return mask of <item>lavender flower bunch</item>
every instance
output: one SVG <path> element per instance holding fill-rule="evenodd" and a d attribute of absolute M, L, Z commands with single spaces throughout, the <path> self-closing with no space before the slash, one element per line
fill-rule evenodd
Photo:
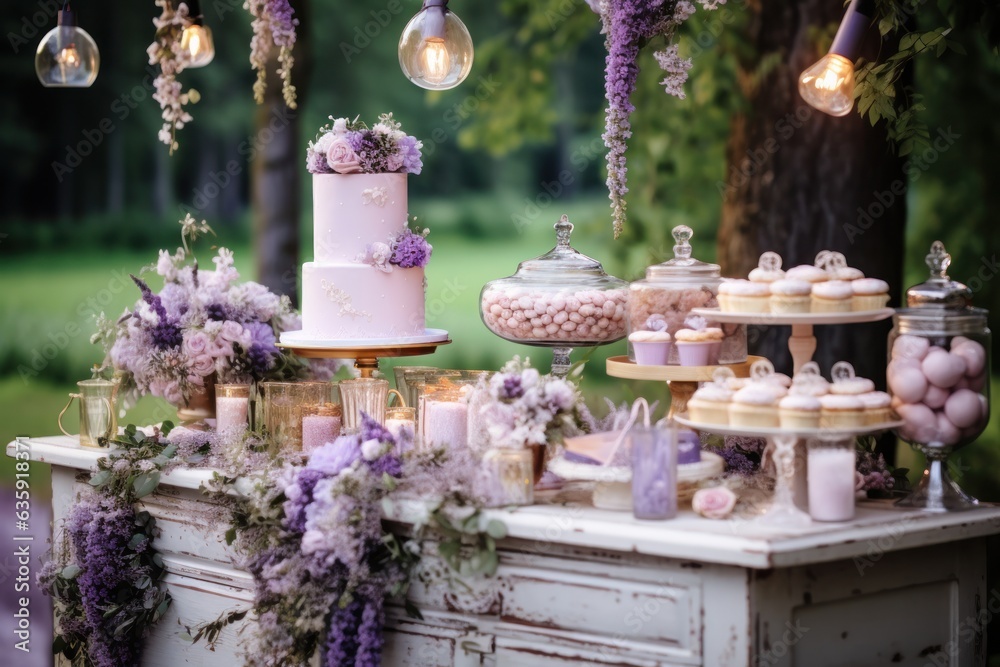
<path fill-rule="evenodd" d="M 58 626 L 53 652 L 62 655 L 73 664 L 85 664 L 97 667 L 117 667 L 140 664 L 143 637 L 167 610 L 171 602 L 170 594 L 159 583 L 164 573 L 162 561 L 151 545 L 155 530 L 155 520 L 146 512 L 136 513 L 132 505 L 111 495 L 87 495 L 71 509 L 67 522 L 68 547 L 43 567 L 38 576 L 39 584 L 54 599 Z"/>
<path fill-rule="evenodd" d="M 287 468 L 272 475 L 265 485 L 279 490 L 278 494 L 261 494 L 250 516 L 267 517 L 276 500 L 282 498 L 280 516 L 265 530 L 247 531 L 246 537 L 263 546 L 247 562 L 256 583 L 254 610 L 259 619 L 252 646 L 247 653 L 248 665 L 307 665 L 314 651 L 319 650 L 327 667 L 378 666 L 381 657 L 385 596 L 400 592 L 413 559 L 411 552 L 401 548 L 393 535 L 384 532 L 381 521 L 381 501 L 395 488 L 403 469 L 392 434 L 364 414 L 360 433 L 339 438 L 314 451 L 305 466 Z M 269 520 L 257 520 L 255 525 L 269 525 Z"/>
<path fill-rule="evenodd" d="M 481 420 L 490 444 L 495 447 L 518 448 L 533 445 L 545 445 L 566 435 L 578 433 L 581 427 L 583 410 L 578 388 L 569 380 L 541 374 L 525 360 L 515 357 L 488 381 L 484 380 L 468 395 L 469 406 L 475 406 L 478 413 L 475 418 Z"/>
<path fill-rule="evenodd" d="M 158 134 L 159 141 L 169 146 L 170 154 L 179 147 L 176 137 L 178 131 L 194 119 L 185 108 L 190 103 L 196 103 L 201 95 L 193 88 L 185 92 L 177 77 L 188 64 L 188 54 L 181 46 L 181 38 L 188 16 L 187 4 L 182 3 L 175 9 L 171 0 L 155 0 L 155 5 L 162 8 L 160 16 L 153 19 L 156 31 L 154 40 L 147 49 L 150 65 L 159 65 L 160 72 L 154 81 L 154 90 L 153 99 L 159 103 L 161 108 L 163 124 Z"/>
<path fill-rule="evenodd" d="M 630 99 L 635 89 L 639 68 L 637 62 L 640 49 L 649 41 L 661 35 L 669 43 L 677 27 L 694 13 L 694 6 L 690 0 L 602 0 L 596 5 L 602 20 L 608 54 L 606 60 L 605 81 L 607 106 L 605 131 L 602 137 L 607 147 L 607 181 L 613 214 L 614 236 L 618 238 L 624 227 L 627 206 L 624 198 L 628 191 L 626 154 L 627 142 L 631 135 L 630 116 L 634 109 Z M 668 76 L 661 82 L 668 93 L 683 98 L 683 86 L 691 63 L 678 55 L 677 46 L 670 46 L 655 54 L 658 63 Z M 697 0 L 705 9 L 714 9 L 726 0 Z"/>
<path fill-rule="evenodd" d="M 423 143 L 402 131 L 401 124 L 393 119 L 392 114 L 382 114 L 377 122 L 370 129 L 356 118 L 352 121 L 346 118 L 329 118 L 333 122 L 322 127 L 315 140 L 310 143 L 307 149 L 307 169 L 312 174 L 395 173 L 420 174 L 422 169 L 421 149 Z"/>
<path fill-rule="evenodd" d="M 161 249 L 155 269 L 165 284 L 158 294 L 143 279 L 133 276 L 142 298 L 115 322 L 100 318 L 98 333 L 91 339 L 104 345 L 107 364 L 127 372 L 130 384 L 140 395 L 153 394 L 179 407 L 214 378 L 225 383 L 313 376 L 324 380 L 336 371 L 336 362 L 307 365 L 276 347 L 281 331 L 301 328 L 300 320 L 287 297 L 277 295 L 255 281 L 240 282 L 232 251 L 221 247 L 213 260 L 215 271 L 201 270 L 196 261 L 189 262 L 188 237 L 183 236 L 183 246 L 173 254 Z M 189 214 L 180 224 L 187 235 L 212 231 L 203 221 L 199 226 Z"/>

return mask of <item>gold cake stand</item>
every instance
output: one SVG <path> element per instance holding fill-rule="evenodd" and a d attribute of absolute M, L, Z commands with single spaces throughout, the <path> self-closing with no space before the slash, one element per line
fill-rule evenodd
<path fill-rule="evenodd" d="M 743 363 L 706 366 L 680 366 L 676 365 L 662 366 L 639 365 L 629 360 L 628 356 L 616 356 L 606 359 L 606 371 L 609 376 L 630 379 L 667 382 L 671 395 L 670 417 L 686 413 L 688 401 L 697 389 L 699 382 L 711 382 L 716 369 L 724 367 L 732 370 L 735 376 L 739 378 L 749 377 L 751 365 L 764 357 L 750 356 Z"/>
<path fill-rule="evenodd" d="M 401 357 L 420 356 L 434 353 L 439 346 L 450 344 L 452 339 L 448 338 L 440 341 L 403 344 L 371 345 L 363 345 L 343 347 L 318 347 L 279 343 L 278 347 L 292 352 L 299 356 L 306 358 L 322 358 L 355 359 L 354 364 L 363 378 L 370 378 L 378 368 L 379 359 Z"/>

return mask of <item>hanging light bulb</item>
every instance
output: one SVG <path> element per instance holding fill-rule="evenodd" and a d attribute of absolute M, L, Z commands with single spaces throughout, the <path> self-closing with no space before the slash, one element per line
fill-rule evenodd
<path fill-rule="evenodd" d="M 799 91 L 802 98 L 811 106 L 832 116 L 846 116 L 853 110 L 855 81 L 853 61 L 857 58 L 862 39 L 871 22 L 875 12 L 874 0 L 852 0 L 838 30 L 828 54 L 803 72 L 799 80 Z"/>
<path fill-rule="evenodd" d="M 442 90 L 456 87 L 469 75 L 473 61 L 473 45 L 471 37 L 465 25 L 454 13 L 447 9 L 447 0 L 424 0 L 422 8 L 407 24 L 401 36 L 398 49 L 400 65 L 405 75 L 416 85 L 429 90 Z"/>
<path fill-rule="evenodd" d="M 187 56 L 188 60 L 186 67 L 193 68 L 206 66 L 213 60 L 215 53 L 211 30 L 204 23 L 198 0 L 185 0 L 188 10 L 188 21 L 182 33 L 181 40 L 181 48 Z"/>
<path fill-rule="evenodd" d="M 57 16 L 57 27 L 47 33 L 37 47 L 35 58 L 35 68 L 39 81 L 46 87 L 88 87 L 93 84 L 99 71 L 100 57 L 96 44 L 89 34 L 77 26 L 76 16 L 66 0 Z"/>

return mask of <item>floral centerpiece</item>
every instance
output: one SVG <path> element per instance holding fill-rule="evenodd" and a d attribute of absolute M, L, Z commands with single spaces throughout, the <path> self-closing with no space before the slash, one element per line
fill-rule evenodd
<path fill-rule="evenodd" d="M 402 131 L 400 123 L 394 120 L 391 113 L 379 115 L 379 121 L 370 128 L 358 119 L 337 118 L 329 117 L 332 122 L 322 127 L 315 140 L 309 143 L 307 150 L 307 169 L 312 174 L 393 173 L 420 174 L 422 169 L 421 151 L 423 143 Z"/>
<path fill-rule="evenodd" d="M 197 261 L 189 261 L 188 241 L 212 231 L 205 221 L 198 223 L 189 215 L 181 221 L 183 246 L 173 253 L 161 249 L 155 270 L 165 284 L 156 294 L 142 278 L 132 276 L 142 297 L 115 322 L 101 317 L 92 342 L 104 344 L 107 364 L 125 373 L 125 388 L 163 398 L 175 406 L 182 406 L 215 381 L 237 383 L 311 376 L 323 379 L 331 377 L 337 366 L 328 362 L 306 364 L 275 346 L 281 331 L 301 328 L 300 317 L 286 296 L 278 296 L 259 283 L 239 280 L 231 251 L 221 247 L 213 260 L 214 270 L 200 270 Z"/>

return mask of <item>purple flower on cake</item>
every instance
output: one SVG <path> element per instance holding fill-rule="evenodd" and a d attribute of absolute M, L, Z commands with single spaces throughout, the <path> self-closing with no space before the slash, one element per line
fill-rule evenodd
<path fill-rule="evenodd" d="M 345 174 L 361 172 L 361 168 L 358 157 L 351 144 L 343 135 L 335 138 L 331 143 L 326 155 L 329 166 L 336 173 Z"/>
<path fill-rule="evenodd" d="M 422 169 L 421 153 L 422 143 L 414 137 L 404 134 L 398 122 L 393 119 L 392 114 L 383 114 L 371 129 L 357 119 L 331 118 L 332 123 L 322 127 L 316 139 L 309 144 L 307 151 L 307 168 L 310 173 L 317 174 L 338 173 L 342 174 L 359 173 L 398 173 L 419 174 Z"/>
<path fill-rule="evenodd" d="M 390 262 L 402 268 L 424 267 L 428 264 L 433 247 L 427 242 L 426 237 L 428 229 L 419 234 L 407 229 L 396 238 L 393 244 L 393 250 Z"/>
<path fill-rule="evenodd" d="M 701 516 L 711 519 L 724 519 L 732 512 L 737 500 L 736 494 L 725 486 L 718 487 L 706 488 L 697 490 L 692 499 L 692 509 Z"/>

